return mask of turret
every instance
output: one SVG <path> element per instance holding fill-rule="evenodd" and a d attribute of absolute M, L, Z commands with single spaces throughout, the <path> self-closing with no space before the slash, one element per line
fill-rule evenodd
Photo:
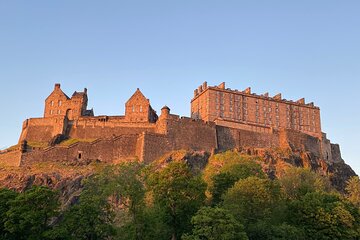
<path fill-rule="evenodd" d="M 160 117 L 161 119 L 165 119 L 169 118 L 170 113 L 170 109 L 169 107 L 165 105 L 165 106 L 161 108 L 161 113 Z"/>

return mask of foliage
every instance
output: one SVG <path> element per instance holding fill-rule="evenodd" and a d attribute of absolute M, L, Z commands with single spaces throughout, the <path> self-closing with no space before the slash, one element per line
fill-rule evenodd
<path fill-rule="evenodd" d="M 239 180 L 233 187 L 229 189 L 227 193 L 224 196 L 224 200 L 223 204 L 226 209 L 230 210 L 238 220 L 243 222 L 246 226 L 251 223 L 255 222 L 260 219 L 264 219 L 270 216 L 271 211 L 274 206 L 278 200 L 280 196 L 280 191 L 279 187 L 277 183 L 268 179 L 263 179 L 256 177 L 251 177 Z"/>
<path fill-rule="evenodd" d="M 240 175 L 240 178 L 244 178 L 255 175 L 258 173 L 263 174 L 262 170 L 256 162 L 257 159 L 255 157 L 251 157 L 247 155 L 240 155 L 239 153 L 232 151 L 227 151 L 223 153 L 216 154 L 210 157 L 209 162 L 204 170 L 203 177 L 206 183 L 211 187 L 211 178 L 216 175 L 222 172 L 229 172 L 232 174 L 239 171 L 233 170 L 233 166 L 239 164 L 245 165 L 250 164 L 247 170 L 245 166 L 242 170 L 244 174 L 238 173 L 235 175 Z M 251 165 L 257 165 L 254 167 Z"/>
<path fill-rule="evenodd" d="M 16 192 L 8 189 L 2 188 L 4 189 L 0 189 L 0 239 L 8 239 L 10 238 L 12 234 L 9 232 L 5 230 L 4 225 L 7 219 L 7 213 L 10 209 L 11 205 L 10 204 L 12 200 L 13 202 L 18 195 L 18 193 Z"/>
<path fill-rule="evenodd" d="M 102 239 L 114 235 L 115 231 L 112 225 L 114 216 L 113 215 L 109 202 L 107 201 L 106 188 L 108 181 L 107 179 L 100 175 L 96 175 L 89 178 L 79 199 L 79 203 L 73 206 L 64 213 L 63 219 L 57 228 L 52 232 L 51 236 L 56 239 Z"/>
<path fill-rule="evenodd" d="M 83 139 L 69 138 L 71 139 L 67 139 L 61 142 L 60 145 L 63 146 L 69 146 L 76 143 L 81 142 L 92 142 L 96 140 L 97 139 L 91 138 L 87 139 Z"/>
<path fill-rule="evenodd" d="M 214 176 L 213 176 L 212 180 L 213 184 L 210 190 L 212 197 L 212 204 L 215 205 L 219 204 L 222 200 L 222 197 L 225 192 L 234 185 L 234 183 L 238 180 L 237 177 L 236 177 L 229 173 L 220 173 Z"/>
<path fill-rule="evenodd" d="M 354 209 L 352 206 L 341 200 L 338 195 L 321 192 L 311 192 L 303 196 L 298 200 L 293 201 L 289 204 L 289 208 L 288 215 L 289 213 L 288 221 L 294 225 L 303 228 L 306 235 L 306 239 L 354 239 L 360 236 L 359 227 L 360 220 L 359 215 L 359 211 Z"/>
<path fill-rule="evenodd" d="M 59 205 L 57 193 L 45 187 L 35 186 L 25 192 L 17 195 L 14 200 L 10 201 L 10 209 L 6 213 L 6 220 L 4 224 L 5 230 L 9 232 L 17 239 L 37 239 L 41 238 L 45 239 L 50 229 L 49 225 L 53 217 L 57 216 Z"/>
<path fill-rule="evenodd" d="M 271 220 L 261 220 L 253 224 L 249 225 L 247 232 L 248 232 L 249 239 L 275 240 L 289 240 L 287 239 L 296 240 L 301 240 L 306 239 L 302 228 L 298 228 L 294 226 L 286 224 L 287 223 L 282 223 L 278 225 L 272 224 Z"/>
<path fill-rule="evenodd" d="M 353 176 L 355 177 L 350 178 L 347 182 L 346 190 L 348 194 L 347 197 L 349 201 L 359 208 L 360 208 L 360 180 L 358 176 Z"/>
<path fill-rule="evenodd" d="M 155 172 L 149 176 L 148 183 L 154 194 L 154 199 L 156 203 L 164 209 L 166 216 L 166 222 L 171 230 L 172 234 L 172 238 L 179 238 L 182 234 L 190 229 L 190 221 L 191 217 L 202 205 L 205 199 L 205 193 L 206 185 L 199 176 L 194 176 L 186 163 L 180 162 L 173 162 L 168 164 L 165 168 L 157 172 Z"/>
<path fill-rule="evenodd" d="M 291 168 L 278 180 L 270 180 L 262 171 L 257 159 L 240 155 L 234 152 L 228 152 L 214 155 L 202 175 L 184 162 L 164 163 L 146 167 L 142 163 L 130 162 L 104 167 L 103 165 L 95 166 L 101 171 L 87 178 L 83 190 L 75 203 L 66 209 L 59 211 L 58 193 L 45 187 L 34 187 L 20 194 L 6 189 L 0 189 L 0 239 L 55 239 L 59 240 L 92 239 L 166 240 L 171 239 L 197 240 L 204 239 L 262 239 L 266 240 L 305 239 L 360 239 L 359 178 L 355 177 L 350 179 L 347 186 L 347 195 L 342 196 L 331 188 L 327 179 L 306 169 Z M 210 185 L 209 189 L 212 196 L 212 207 L 205 205 L 206 180 Z"/>
<path fill-rule="evenodd" d="M 294 199 L 298 199 L 308 193 L 318 191 L 324 191 L 329 192 L 331 189 L 329 180 L 322 176 L 314 172 L 309 169 L 299 168 L 294 167 L 288 169 L 283 176 L 279 180 L 284 193 L 286 198 L 294 200 Z"/>
<path fill-rule="evenodd" d="M 226 240 L 244 240 L 248 239 L 244 231 L 244 227 L 237 221 L 235 219 L 227 210 L 220 208 L 202 207 L 192 219 L 191 222 L 193 226 L 192 234 L 182 236 L 182 240 L 215 240 L 219 239 Z"/>

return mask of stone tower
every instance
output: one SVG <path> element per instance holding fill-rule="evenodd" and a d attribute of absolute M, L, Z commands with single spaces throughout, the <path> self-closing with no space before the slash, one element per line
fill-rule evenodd
<path fill-rule="evenodd" d="M 138 88 L 135 92 L 126 103 L 125 106 L 125 117 L 127 121 L 132 122 L 149 122 L 153 123 L 157 121 L 158 117 L 155 111 L 151 107 L 149 99 L 146 98 Z"/>

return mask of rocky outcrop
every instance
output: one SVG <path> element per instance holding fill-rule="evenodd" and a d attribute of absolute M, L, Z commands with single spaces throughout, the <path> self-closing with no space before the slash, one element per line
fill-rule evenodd
<path fill-rule="evenodd" d="M 71 205 L 78 201 L 78 198 L 82 190 L 83 186 L 83 179 L 87 177 L 90 174 L 84 175 L 77 174 L 75 175 L 70 175 L 64 176 L 56 172 L 49 173 L 28 174 L 20 173 L 11 173 L 6 176 L 0 180 L 0 186 L 22 192 L 30 188 L 34 185 L 46 186 L 52 189 L 56 190 L 60 192 L 60 201 L 64 207 Z"/>

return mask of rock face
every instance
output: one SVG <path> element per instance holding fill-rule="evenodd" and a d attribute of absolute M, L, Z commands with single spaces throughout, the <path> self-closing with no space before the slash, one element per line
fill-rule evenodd
<path fill-rule="evenodd" d="M 16 190 L 17 191 L 22 192 L 30 188 L 34 185 L 46 186 L 52 189 L 56 190 L 60 192 L 60 200 L 63 206 L 73 205 L 77 201 L 83 187 L 82 180 L 88 176 L 83 175 L 65 176 L 60 175 L 59 173 L 54 172 L 52 173 L 26 174 L 21 174 L 12 173 L 8 175 L 4 178 L 0 180 L 0 186 Z"/>
<path fill-rule="evenodd" d="M 64 162 L 55 164 L 51 162 L 39 164 L 31 166 L 11 168 L 12 169 L 0 168 L 0 187 L 4 187 L 12 189 L 22 192 L 34 185 L 42 185 L 59 191 L 61 203 L 65 207 L 76 203 L 83 188 L 83 180 L 93 174 L 105 164 L 97 161 L 84 161 L 75 165 Z M 281 176 L 288 167 L 292 166 L 308 168 L 325 176 L 328 176 L 333 186 L 341 192 L 344 192 L 347 180 L 356 174 L 342 159 L 335 162 L 328 162 L 321 159 L 313 153 L 299 150 L 266 148 L 262 149 L 247 148 L 233 150 L 245 155 L 254 156 L 262 166 L 264 171 L 270 178 L 275 179 Z M 170 152 L 152 163 L 161 168 L 173 161 L 183 161 L 189 164 L 195 172 L 201 171 L 207 166 L 209 159 L 213 153 L 202 151 L 188 151 L 183 150 Z"/>

